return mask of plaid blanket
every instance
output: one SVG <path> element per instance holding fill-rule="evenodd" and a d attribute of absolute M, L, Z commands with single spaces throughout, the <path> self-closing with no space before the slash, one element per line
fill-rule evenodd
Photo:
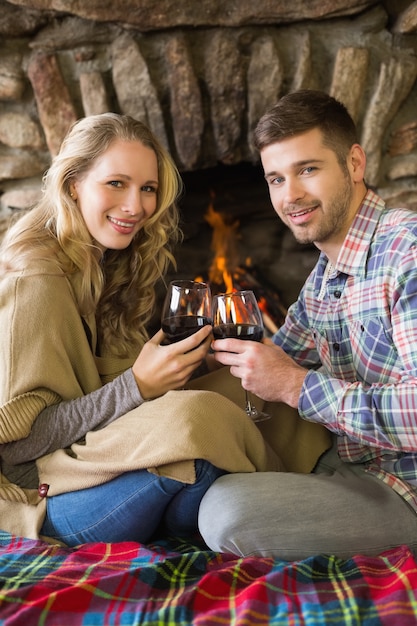
<path fill-rule="evenodd" d="M 147 546 L 134 543 L 90 544 L 71 549 L 54 546 L 0 532 L 0 624 L 10 626 L 60 625 L 65 626 L 129 626 L 135 624 L 184 626 L 193 624 L 207 626 L 227 626 L 238 624 L 249 626 L 272 624 L 287 626 L 320 625 L 408 626 L 417 624 L 417 563 L 406 547 L 389 551 L 375 558 L 359 556 L 349 560 L 341 560 L 331 556 L 321 556 L 291 563 L 265 558 L 238 558 L 205 550 L 201 545 L 169 541 Z"/>

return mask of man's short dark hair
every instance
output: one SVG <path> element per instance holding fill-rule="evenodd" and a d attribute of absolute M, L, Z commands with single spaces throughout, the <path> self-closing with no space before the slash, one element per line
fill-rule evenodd
<path fill-rule="evenodd" d="M 254 144 L 258 151 L 272 144 L 288 138 L 317 128 L 322 132 L 324 144 L 335 152 L 339 161 L 344 162 L 352 145 L 358 142 L 356 126 L 346 108 L 343 104 L 324 92 L 313 90 L 300 90 L 286 94 L 268 111 L 261 117 L 254 131 Z"/>

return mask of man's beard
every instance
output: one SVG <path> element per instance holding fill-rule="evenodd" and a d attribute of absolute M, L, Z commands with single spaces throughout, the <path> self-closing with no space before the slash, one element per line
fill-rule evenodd
<path fill-rule="evenodd" d="M 350 178 L 345 177 L 345 183 L 342 188 L 333 198 L 328 205 L 331 208 L 323 215 L 323 219 L 316 225 L 312 226 L 308 224 L 304 226 L 290 227 L 297 242 L 302 244 L 323 243 L 345 228 L 346 220 L 348 216 L 353 192 L 351 187 Z M 315 203 L 321 208 L 321 202 Z"/>

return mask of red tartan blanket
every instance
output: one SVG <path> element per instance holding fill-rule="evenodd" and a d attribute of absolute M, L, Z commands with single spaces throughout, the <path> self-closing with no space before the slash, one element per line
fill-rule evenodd
<path fill-rule="evenodd" d="M 90 544 L 71 549 L 51 546 L 42 542 L 12 536 L 0 532 L 0 625 L 11 626 L 80 626 L 181 625 L 228 626 L 235 624 L 250 626 L 273 624 L 289 626 L 308 625 L 415 626 L 417 622 L 417 562 L 406 547 L 395 549 L 374 558 L 358 556 L 348 561 L 329 556 L 320 556 L 291 563 L 265 558 L 238 558 L 205 550 L 200 546 L 177 542 L 162 542 L 149 546 L 134 543 Z"/>

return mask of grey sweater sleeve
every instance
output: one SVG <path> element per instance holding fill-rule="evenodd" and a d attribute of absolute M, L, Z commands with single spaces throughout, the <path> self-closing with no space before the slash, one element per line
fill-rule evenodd
<path fill-rule="evenodd" d="M 93 392 L 79 398 L 48 407 L 39 414 L 34 423 L 28 438 L 0 445 L 0 456 L 6 465 L 15 465 L 31 461 L 61 448 L 65 448 L 84 437 L 88 431 L 106 426 L 124 414 L 143 403 L 141 396 L 132 371 L 128 370 L 102 387 Z"/>

